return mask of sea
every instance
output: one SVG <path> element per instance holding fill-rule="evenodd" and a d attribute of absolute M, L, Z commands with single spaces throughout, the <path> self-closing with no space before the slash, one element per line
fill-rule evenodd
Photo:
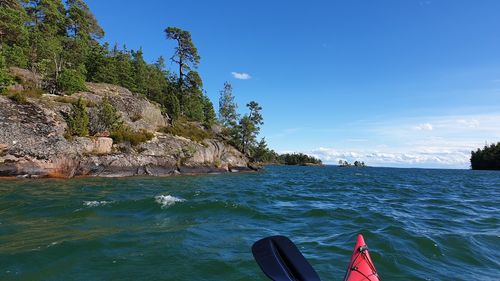
<path fill-rule="evenodd" d="M 382 280 L 500 280 L 500 171 L 484 171 L 431 169 L 364 168 L 277 166 L 268 166 L 260 173 L 162 177 L 44 179 L 0 180 L 0 280 L 268 280 L 254 260 L 251 251 L 252 244 L 262 238 L 273 235 L 285 235 L 294 242 L 323 280 L 342 280 L 352 253 L 357 233 L 363 233 L 373 261 Z"/>

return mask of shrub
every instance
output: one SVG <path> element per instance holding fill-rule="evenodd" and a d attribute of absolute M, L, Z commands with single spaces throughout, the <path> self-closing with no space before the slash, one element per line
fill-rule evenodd
<path fill-rule="evenodd" d="M 205 139 L 213 137 L 212 133 L 205 130 L 199 127 L 194 123 L 190 122 L 186 122 L 185 119 L 180 119 L 182 120 L 175 121 L 171 127 L 166 127 L 161 130 L 163 132 L 187 138 L 197 142 L 201 142 Z"/>
<path fill-rule="evenodd" d="M 133 129 L 126 125 L 122 125 L 117 127 L 111 132 L 111 137 L 117 142 L 123 142 L 128 141 L 131 145 L 135 146 L 139 144 L 147 141 L 152 139 L 154 135 L 152 133 L 142 129 L 138 131 L 134 131 Z"/>
<path fill-rule="evenodd" d="M 29 88 L 31 89 L 26 89 L 21 92 L 25 97 L 35 98 L 39 98 L 43 95 L 44 91 L 38 88 Z"/>
<path fill-rule="evenodd" d="M 72 94 L 79 91 L 83 91 L 86 90 L 85 81 L 85 76 L 82 72 L 82 71 L 71 69 L 66 69 L 62 71 L 62 72 L 58 82 L 58 88 L 62 91 L 68 94 Z"/>
<path fill-rule="evenodd" d="M 85 101 L 80 97 L 77 102 L 72 106 L 72 110 L 67 120 L 68 128 L 68 134 L 71 136 L 87 136 L 89 132 L 89 118 Z"/>
<path fill-rule="evenodd" d="M 19 92 L 17 92 L 9 96 L 9 98 L 15 102 L 19 104 L 26 104 L 27 102 L 26 96 Z"/>
<path fill-rule="evenodd" d="M 106 96 L 102 98 L 102 101 L 97 108 L 94 114 L 91 115 L 91 132 L 94 134 L 103 132 L 107 131 L 110 132 L 114 129 L 122 126 L 123 122 L 120 117 L 120 116 L 114 106 L 110 103 L 109 98 Z"/>
<path fill-rule="evenodd" d="M 58 96 L 53 99 L 57 102 L 73 104 L 77 102 L 77 98 L 68 96 Z"/>

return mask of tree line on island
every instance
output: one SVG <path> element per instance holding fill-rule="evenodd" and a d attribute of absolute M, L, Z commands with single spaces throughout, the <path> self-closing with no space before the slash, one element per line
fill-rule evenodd
<path fill-rule="evenodd" d="M 279 154 L 268 148 L 264 138 L 256 140 L 263 124 L 262 107 L 255 101 L 251 101 L 246 104 L 249 113 L 241 115 L 235 102 L 232 86 L 229 82 L 225 83 L 220 93 L 218 117 L 212 103 L 203 88 L 203 81 L 197 71 L 201 58 L 189 32 L 176 27 L 166 27 L 165 32 L 166 39 L 174 41 L 176 45 L 173 55 L 170 59 L 178 68 L 174 71 L 166 69 L 166 59 L 160 56 L 153 64 L 145 62 L 142 49 L 135 50 L 99 42 L 104 37 L 104 32 L 84 0 L 1 0 L 0 5 L 0 92 L 15 101 L 21 103 L 26 102 L 26 98 L 47 93 L 64 97 L 86 89 L 86 82 L 107 83 L 121 86 L 160 105 L 163 111 L 171 120 L 172 125 L 164 130 L 168 133 L 184 136 L 196 141 L 213 136 L 217 128 L 221 128 L 217 135 L 237 148 L 254 162 L 290 164 L 321 164 L 320 160 L 304 154 Z M 116 111 L 106 98 L 98 105 L 99 115 L 96 121 L 89 118 L 86 101 L 66 98 L 72 103 L 72 110 L 67 118 L 68 128 L 66 137 L 92 135 L 104 130 L 109 131 L 115 141 L 128 141 L 134 145 L 152 138 L 152 133 L 144 131 L 136 132 L 122 122 Z M 16 82 L 9 71 L 10 66 L 29 70 L 35 77 L 39 77 L 33 85 L 25 85 L 22 92 L 9 92 L 8 87 Z"/>
<path fill-rule="evenodd" d="M 478 148 L 476 151 L 471 151 L 471 159 L 470 157 L 471 168 L 474 170 L 500 170 L 500 142 L 495 144 L 485 145 L 483 149 Z"/>

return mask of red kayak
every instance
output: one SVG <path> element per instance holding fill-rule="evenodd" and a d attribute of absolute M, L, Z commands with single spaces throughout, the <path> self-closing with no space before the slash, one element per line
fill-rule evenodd
<path fill-rule="evenodd" d="M 343 281 L 380 281 L 380 279 L 373 263 L 370 257 L 367 246 L 362 235 L 359 233 L 354 249 L 346 274 Z"/>

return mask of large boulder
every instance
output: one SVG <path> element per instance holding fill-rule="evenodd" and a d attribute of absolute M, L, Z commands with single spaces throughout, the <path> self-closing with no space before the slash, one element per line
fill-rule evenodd
<path fill-rule="evenodd" d="M 143 96 L 131 92 L 127 89 L 119 86 L 100 83 L 86 83 L 89 92 L 82 92 L 74 94 L 77 97 L 82 97 L 97 104 L 100 103 L 103 97 L 107 96 L 111 104 L 116 108 L 122 119 L 125 123 L 135 130 L 143 129 L 154 132 L 168 125 L 169 119 L 168 115 L 162 113 L 160 106 L 150 101 Z"/>

